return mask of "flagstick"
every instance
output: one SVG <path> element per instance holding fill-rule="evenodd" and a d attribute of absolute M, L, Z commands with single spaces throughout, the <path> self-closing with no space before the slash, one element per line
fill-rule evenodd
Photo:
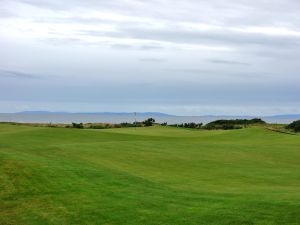
<path fill-rule="evenodd" d="M 136 120 L 136 112 L 134 112 L 135 120 L 135 131 L 136 129 L 136 125 L 137 127 Z"/>

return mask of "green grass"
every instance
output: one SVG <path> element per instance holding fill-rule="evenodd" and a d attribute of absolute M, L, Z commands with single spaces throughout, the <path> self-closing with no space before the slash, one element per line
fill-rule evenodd
<path fill-rule="evenodd" d="M 300 224 L 300 135 L 292 135 L 275 132 L 262 128 L 254 128 L 226 131 L 213 131 L 193 130 L 165 127 L 133 128 L 98 130 L 53 128 L 0 124 L 0 225 L 66 224 L 159 225 L 208 225 L 212 224 L 223 225 L 250 225 L 254 224 L 267 225 Z"/>

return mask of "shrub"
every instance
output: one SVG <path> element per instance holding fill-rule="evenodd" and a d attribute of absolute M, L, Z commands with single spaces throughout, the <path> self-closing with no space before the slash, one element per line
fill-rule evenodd
<path fill-rule="evenodd" d="M 102 129 L 117 128 L 121 128 L 122 126 L 121 124 L 117 124 L 103 123 L 99 123 L 95 124 L 90 124 L 90 127 L 88 128 L 93 129 Z"/>
<path fill-rule="evenodd" d="M 190 123 L 174 124 L 169 125 L 169 126 L 174 127 L 188 128 L 195 129 L 201 129 L 203 125 L 202 123 L 198 123 L 190 122 Z"/>
<path fill-rule="evenodd" d="M 206 124 L 204 128 L 207 129 L 211 130 L 214 129 L 222 129 L 226 130 L 235 129 L 241 129 L 243 126 L 257 124 L 266 124 L 266 122 L 259 118 L 256 118 L 252 119 L 244 119 L 226 120 L 217 120 Z"/>
<path fill-rule="evenodd" d="M 224 125 L 242 125 L 259 124 L 265 124 L 266 122 L 259 118 L 255 118 L 253 119 L 249 119 L 251 120 L 245 119 L 228 120 L 218 120 L 208 123 L 207 126 L 211 126 Z"/>
<path fill-rule="evenodd" d="M 289 129 L 291 129 L 296 132 L 300 132 L 300 120 L 298 120 L 293 122 L 286 127 Z"/>
<path fill-rule="evenodd" d="M 121 128 L 122 127 L 121 124 L 115 124 L 114 123 L 113 128 Z"/>
<path fill-rule="evenodd" d="M 124 122 L 119 125 L 122 127 L 135 127 L 135 124 Z"/>
<path fill-rule="evenodd" d="M 148 120 L 143 121 L 143 124 L 146 126 L 152 126 L 153 124 L 154 122 L 155 124 L 155 119 L 151 118 L 146 119 Z"/>
<path fill-rule="evenodd" d="M 73 128 L 77 128 L 81 129 L 84 128 L 83 123 L 74 123 L 73 121 L 72 126 Z"/>
<path fill-rule="evenodd" d="M 203 124 L 201 123 L 197 123 L 199 124 L 192 122 L 190 123 L 184 123 L 182 126 L 185 128 L 200 129 L 201 128 Z"/>
<path fill-rule="evenodd" d="M 96 125 L 91 125 L 90 128 L 93 129 L 106 129 L 107 127 L 105 125 L 101 124 L 94 124 Z"/>
<path fill-rule="evenodd" d="M 239 125 L 229 124 L 218 124 L 210 123 L 206 125 L 202 128 L 209 130 L 228 130 L 239 129 L 243 128 L 243 127 Z"/>

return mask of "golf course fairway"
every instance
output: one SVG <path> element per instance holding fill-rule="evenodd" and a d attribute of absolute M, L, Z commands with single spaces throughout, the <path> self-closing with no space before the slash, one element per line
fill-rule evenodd
<path fill-rule="evenodd" d="M 105 129 L 101 130 L 39 127 L 5 124 L 0 124 L 0 225 L 59 225 L 70 224 L 141 225 L 274 225 L 300 225 L 300 135 L 285 134 L 268 130 L 263 127 L 224 131 L 225 130 L 209 131 L 157 126 L 138 128 Z"/>

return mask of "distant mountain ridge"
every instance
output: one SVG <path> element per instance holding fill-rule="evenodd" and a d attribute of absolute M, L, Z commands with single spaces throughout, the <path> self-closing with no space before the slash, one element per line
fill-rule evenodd
<path fill-rule="evenodd" d="M 268 118 L 279 118 L 294 119 L 300 119 L 300 114 L 282 114 L 284 115 L 280 115 L 268 116 Z"/>
<path fill-rule="evenodd" d="M 29 114 L 33 115 L 54 114 L 72 114 L 91 115 L 110 115 L 121 116 L 134 115 L 134 112 L 64 112 L 56 111 L 58 112 L 48 111 L 24 111 L 20 112 L 16 112 L 15 114 Z M 300 119 L 300 114 L 281 114 L 283 115 L 262 116 L 253 116 L 245 115 L 247 116 L 233 115 L 201 115 L 196 117 L 208 117 L 225 118 L 223 119 L 230 118 L 242 119 L 255 118 L 270 118 L 277 119 L 275 118 L 286 119 Z M 135 113 L 139 116 L 177 116 L 175 115 L 158 112 L 137 112 Z"/>
<path fill-rule="evenodd" d="M 278 118 L 283 119 L 300 119 L 300 114 L 281 114 L 283 115 L 279 115 L 261 116 L 251 116 L 247 115 L 243 116 L 237 115 L 211 115 L 199 116 L 202 117 L 213 117 L 217 118 L 232 119 L 232 118 L 239 119 L 243 119 L 260 118 L 270 118 L 274 119 Z"/>
<path fill-rule="evenodd" d="M 120 116 L 125 115 L 132 115 L 135 113 L 133 112 L 61 112 L 43 111 L 21 111 L 23 112 L 18 112 L 14 114 L 33 114 L 37 115 L 46 114 L 74 114 L 91 115 L 116 115 Z M 142 116 L 173 116 L 173 115 L 157 112 L 136 112 L 137 115 Z"/>

